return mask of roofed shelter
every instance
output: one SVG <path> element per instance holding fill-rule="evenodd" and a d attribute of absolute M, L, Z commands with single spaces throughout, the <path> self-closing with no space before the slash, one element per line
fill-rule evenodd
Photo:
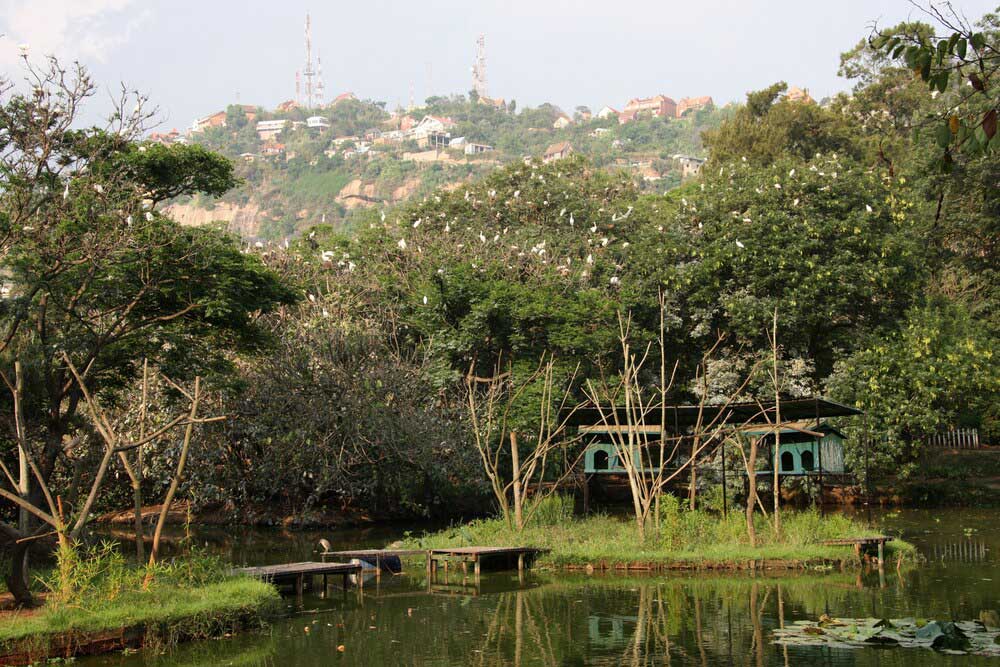
<path fill-rule="evenodd" d="M 776 432 L 780 432 L 779 477 L 817 476 L 822 487 L 823 475 L 845 475 L 843 444 L 846 438 L 840 431 L 825 423 L 828 418 L 862 415 L 861 410 L 819 397 L 780 399 L 781 425 L 773 425 L 775 410 L 774 402 L 732 403 L 725 405 L 690 405 L 648 406 L 642 415 L 642 424 L 635 424 L 636 416 L 634 412 L 630 423 L 629 414 L 622 408 L 616 410 L 586 406 L 576 409 L 568 423 L 589 439 L 584 455 L 584 471 L 587 476 L 624 474 L 628 472 L 619 460 L 620 434 L 631 431 L 640 446 L 650 446 L 662 437 L 674 439 L 688 437 L 698 424 L 731 425 L 732 429 L 748 437 L 756 438 L 771 451 L 758 459 L 765 462 L 773 461 L 773 447 Z M 683 446 L 671 462 L 671 468 L 678 468 L 688 463 Z M 659 473 L 659 467 L 647 467 L 641 472 L 653 475 Z M 763 475 L 773 474 L 773 469 L 756 471 Z M 724 486 L 726 473 L 723 455 L 722 472 Z"/>

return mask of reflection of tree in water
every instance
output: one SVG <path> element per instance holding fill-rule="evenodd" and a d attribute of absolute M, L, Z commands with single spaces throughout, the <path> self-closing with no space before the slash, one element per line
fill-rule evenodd
<path fill-rule="evenodd" d="M 621 579 L 557 581 L 529 590 L 500 593 L 492 612 L 488 630 L 474 650 L 474 666 L 510 665 L 521 667 L 529 665 L 627 665 L 634 667 L 677 664 L 706 666 L 724 664 L 763 667 L 777 655 L 770 648 L 769 629 L 784 624 L 786 612 L 815 615 L 846 597 L 853 585 L 834 577 L 826 582 L 758 579 L 720 580 L 716 579 L 650 580 Z M 779 661 L 790 665 L 787 649 L 780 649 Z"/>

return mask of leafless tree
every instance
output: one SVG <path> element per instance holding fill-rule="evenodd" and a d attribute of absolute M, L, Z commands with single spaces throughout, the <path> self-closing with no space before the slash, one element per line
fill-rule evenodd
<path fill-rule="evenodd" d="M 524 379 L 516 378 L 512 367 L 503 372 L 499 366 L 493 376 L 486 378 L 474 376 L 471 367 L 466 379 L 467 407 L 477 450 L 502 516 L 511 527 L 519 531 L 523 530 L 542 501 L 557 491 L 560 485 L 573 471 L 579 456 L 548 485 L 545 477 L 558 450 L 572 446 L 579 437 L 567 435 L 567 425 L 579 406 L 572 402 L 572 389 L 576 369 L 565 382 L 557 381 L 555 360 L 549 357 Z M 535 423 L 530 434 L 519 430 L 512 413 L 527 391 L 538 386 L 541 392 Z M 522 436 L 531 444 L 525 451 Z"/>

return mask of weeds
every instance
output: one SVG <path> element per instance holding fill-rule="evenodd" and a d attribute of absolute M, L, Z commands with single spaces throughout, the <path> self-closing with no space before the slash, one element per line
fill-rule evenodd
<path fill-rule="evenodd" d="M 534 521 L 520 534 L 513 531 L 500 519 L 479 520 L 406 541 L 408 545 L 432 548 L 474 544 L 497 546 L 519 546 L 528 545 L 552 550 L 539 562 L 559 566 L 605 563 L 609 565 L 646 562 L 667 563 L 699 563 L 721 565 L 762 559 L 796 561 L 846 560 L 851 557 L 851 547 L 823 546 L 823 540 L 873 535 L 874 531 L 843 515 L 821 516 L 816 510 L 786 513 L 780 538 L 765 528 L 766 519 L 759 517 L 759 545 L 751 548 L 742 515 L 733 514 L 728 518 L 703 510 L 691 511 L 683 508 L 679 499 L 666 495 L 661 500 L 659 511 L 659 529 L 650 531 L 645 542 L 639 542 L 633 522 L 617 517 L 597 515 L 576 519 L 567 514 L 565 504 L 553 503 L 553 508 L 538 508 L 545 521 Z M 897 540 L 886 545 L 889 550 L 906 556 L 914 552 L 911 546 Z"/>

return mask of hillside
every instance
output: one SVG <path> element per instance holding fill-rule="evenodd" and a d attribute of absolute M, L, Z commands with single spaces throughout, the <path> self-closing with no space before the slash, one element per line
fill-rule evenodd
<path fill-rule="evenodd" d="M 428 98 L 424 107 L 389 114 L 382 104 L 344 96 L 325 108 L 308 110 L 284 104 L 281 111 L 268 111 L 250 106 L 234 106 L 199 121 L 189 135 L 151 135 L 151 140 L 197 142 L 232 159 L 243 184 L 219 199 L 199 197 L 174 201 L 168 212 L 185 225 L 222 221 L 246 238 L 278 239 L 323 222 L 339 227 L 349 226 L 357 210 L 420 198 L 438 188 L 458 185 L 501 166 L 529 158 L 542 159 L 550 146 L 587 157 L 597 166 L 631 173 L 641 190 L 661 192 L 681 184 L 686 164 L 675 155 L 702 156 L 701 132 L 718 125 L 729 111 L 709 108 L 687 112 L 683 117 L 633 114 L 623 123 L 617 112 L 598 118 L 580 106 L 572 119 L 552 104 L 518 110 L 515 103 L 485 103 L 460 96 Z"/>

